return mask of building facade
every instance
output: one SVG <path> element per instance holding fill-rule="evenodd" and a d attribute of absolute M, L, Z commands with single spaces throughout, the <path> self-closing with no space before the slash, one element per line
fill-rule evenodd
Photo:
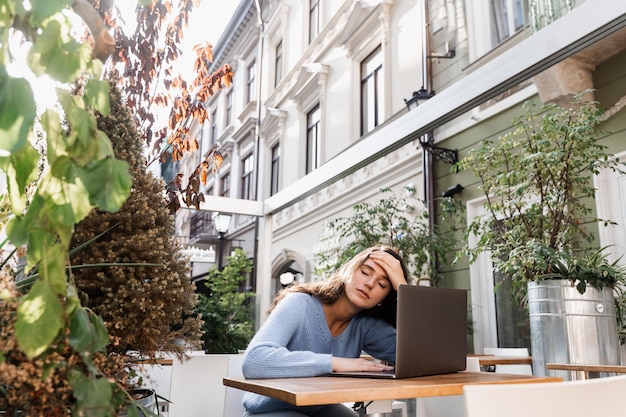
<path fill-rule="evenodd" d="M 595 98 L 607 112 L 602 142 L 617 156 L 626 154 L 626 52 L 626 5 L 598 0 L 579 1 L 519 0 L 365 0 L 243 0 L 214 50 L 214 68 L 229 62 L 235 71 L 234 83 L 207 100 L 211 121 L 194 129 L 205 154 L 215 143 L 228 152 L 224 165 L 206 181 L 204 208 L 210 212 L 231 212 L 234 216 L 226 238 L 246 250 L 256 262 L 250 285 L 257 294 L 258 324 L 277 290 L 289 282 L 315 280 L 316 253 L 335 250 L 342 243 L 326 225 L 327 220 L 350 214 L 355 203 L 379 200 L 381 187 L 398 190 L 409 185 L 428 204 L 450 189 L 463 190 L 452 197 L 464 201 L 469 221 L 480 213 L 482 201 L 477 181 L 468 173 L 451 171 L 449 157 L 461 157 L 484 139 L 497 137 L 511 127 L 525 100 L 564 103 L 582 89 L 594 89 Z M 465 260 L 444 267 L 443 285 L 470 290 L 473 328 L 470 342 L 475 350 L 504 344 L 498 331 L 492 268 L 486 255 L 471 265 Z M 626 249 L 626 191 L 621 177 L 607 172 L 597 176 L 597 216 L 617 221 L 619 227 L 598 231 L 598 245 L 611 245 L 616 258 Z M 193 218 L 207 214 L 186 209 L 177 214 L 177 234 L 189 235 Z M 177 168 L 192 169 L 199 160 L 191 156 Z"/>

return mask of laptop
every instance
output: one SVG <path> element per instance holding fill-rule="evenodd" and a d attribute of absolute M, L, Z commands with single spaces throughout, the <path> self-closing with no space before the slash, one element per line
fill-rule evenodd
<path fill-rule="evenodd" d="M 426 287 L 410 285 L 401 285 L 398 289 L 397 311 L 396 358 L 394 370 L 373 372 L 332 372 L 332 376 L 343 376 L 377 378 L 403 378 L 452 373 L 465 370 L 467 349 L 467 290 L 433 287 Z"/>

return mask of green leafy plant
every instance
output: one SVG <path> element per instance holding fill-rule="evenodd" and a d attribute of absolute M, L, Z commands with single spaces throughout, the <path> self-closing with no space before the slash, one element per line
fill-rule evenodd
<path fill-rule="evenodd" d="M 563 252 L 554 255 L 555 260 L 552 265 L 551 272 L 541 276 L 541 279 L 566 279 L 572 281 L 572 284 L 576 286 L 579 292 L 583 294 L 588 286 L 599 289 L 606 287 L 611 288 L 617 288 L 622 284 L 626 283 L 626 267 L 620 264 L 621 258 L 610 263 L 604 254 L 605 248 L 583 253 L 579 258 L 571 256 L 560 256 Z"/>
<path fill-rule="evenodd" d="M 427 278 L 432 286 L 440 284 L 441 276 L 438 263 L 447 263 L 450 257 L 460 246 L 457 235 L 464 226 L 462 203 L 451 198 L 438 199 L 439 221 L 433 226 L 429 226 L 429 214 L 423 201 L 413 197 L 415 190 L 405 186 L 402 193 L 395 193 L 386 188 L 380 190 L 381 194 L 388 195 L 373 204 L 365 202 L 354 205 L 352 216 L 335 218 L 329 221 L 326 227 L 335 231 L 341 239 L 347 240 L 331 252 L 320 252 L 314 254 L 320 258 L 316 272 L 319 276 L 334 270 L 365 248 L 382 244 L 397 248 L 405 260 L 414 279 Z"/>
<path fill-rule="evenodd" d="M 524 115 L 514 121 L 514 129 L 493 141 L 486 140 L 478 147 L 471 150 L 459 164 L 459 168 L 471 170 L 480 181 L 479 188 L 485 195 L 485 215 L 477 218 L 469 225 L 469 232 L 477 237 L 476 246 L 465 248 L 471 262 L 475 261 L 480 253 L 489 251 L 496 269 L 511 279 L 514 291 L 523 293 L 526 282 L 559 276 L 576 281 L 580 291 L 588 285 L 613 285 L 613 281 L 602 276 L 604 269 L 592 274 L 582 273 L 606 265 L 592 243 L 594 238 L 590 227 L 598 222 L 608 225 L 612 222 L 595 218 L 591 204 L 595 196 L 592 178 L 602 167 L 622 172 L 623 165 L 599 143 L 596 129 L 601 121 L 601 111 L 595 102 L 583 101 L 584 92 L 576 96 L 568 108 L 562 108 L 552 104 L 543 106 L 538 111 L 531 101 L 524 103 Z"/>
<path fill-rule="evenodd" d="M 254 333 L 252 293 L 242 288 L 247 279 L 246 274 L 252 271 L 253 264 L 242 249 L 236 249 L 232 256 L 228 257 L 228 262 L 221 272 L 216 268 L 211 269 L 204 284 L 208 290 L 208 295 L 200 294 L 196 312 L 200 314 L 204 320 L 202 337 L 204 350 L 208 353 L 236 353 L 240 350 L 246 348 Z"/>

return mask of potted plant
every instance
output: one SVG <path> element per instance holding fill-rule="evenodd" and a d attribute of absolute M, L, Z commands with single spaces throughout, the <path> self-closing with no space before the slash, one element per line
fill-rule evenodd
<path fill-rule="evenodd" d="M 595 102 L 583 100 L 584 92 L 575 96 L 569 108 L 562 108 L 553 104 L 544 105 L 538 111 L 532 100 L 524 104 L 524 114 L 514 121 L 514 129 L 493 141 L 487 140 L 468 154 L 459 164 L 460 169 L 472 170 L 480 182 L 478 186 L 485 196 L 485 215 L 472 221 L 468 229 L 477 239 L 476 246 L 466 248 L 471 262 L 475 261 L 480 253 L 489 251 L 495 270 L 504 275 L 517 299 L 526 300 L 531 309 L 536 297 L 589 297 L 597 290 L 604 304 L 598 308 L 608 315 L 614 310 L 612 289 L 625 280 L 623 270 L 616 264 L 610 264 L 593 243 L 595 227 L 612 222 L 595 218 L 591 204 L 594 200 L 593 176 L 603 167 L 621 171 L 622 165 L 598 141 L 597 128 L 601 121 L 601 112 Z M 560 323 L 543 320 L 553 312 L 543 310 L 550 305 L 539 305 L 538 319 L 534 320 L 531 310 L 531 346 L 535 373 L 545 374 L 544 362 L 585 361 L 593 350 L 587 345 L 587 353 L 569 350 L 567 342 L 554 340 L 557 335 L 565 337 L 581 337 Z M 612 344 L 616 338 L 614 313 L 608 340 L 593 343 Z M 549 338 L 543 339 L 546 331 L 550 331 L 551 339 L 556 343 L 563 343 L 560 347 L 546 346 Z M 619 363 L 614 354 L 610 353 L 607 358 L 597 357 L 592 360 Z M 544 284 L 555 288 L 544 291 Z M 598 352 L 607 350 L 598 346 Z M 559 351 L 560 358 L 552 356 Z M 551 330 L 540 327 L 553 326 Z M 560 304 L 560 308 L 571 308 Z"/>

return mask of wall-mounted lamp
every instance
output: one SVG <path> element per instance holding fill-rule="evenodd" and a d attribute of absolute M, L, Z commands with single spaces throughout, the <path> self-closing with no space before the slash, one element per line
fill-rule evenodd
<path fill-rule="evenodd" d="M 433 155 L 444 162 L 454 166 L 458 161 L 458 149 L 450 149 L 438 147 L 434 146 L 432 142 L 432 135 L 427 135 L 431 140 L 420 140 L 420 143 L 423 149 L 429 151 Z"/>
<path fill-rule="evenodd" d="M 456 185 L 450 187 L 445 191 L 442 193 L 442 197 L 451 197 L 463 191 L 464 187 L 460 184 L 456 184 Z"/>
<path fill-rule="evenodd" d="M 410 99 L 404 99 L 406 105 L 408 110 L 411 111 L 411 105 L 415 104 L 416 108 L 419 104 L 419 103 L 427 100 L 431 98 L 435 95 L 434 91 L 429 92 L 422 86 L 418 91 L 414 91 Z"/>

